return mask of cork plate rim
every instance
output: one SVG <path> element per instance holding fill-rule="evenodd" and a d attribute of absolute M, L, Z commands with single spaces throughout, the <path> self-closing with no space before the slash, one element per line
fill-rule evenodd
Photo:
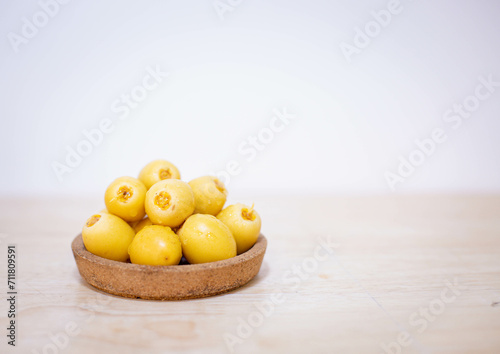
<path fill-rule="evenodd" d="M 110 294 L 124 297 L 154 300 L 178 300 L 207 297 L 234 290 L 246 284 L 258 274 L 267 248 L 267 240 L 264 235 L 260 234 L 258 239 L 254 246 L 247 251 L 230 259 L 202 264 L 190 264 L 167 266 L 155 266 L 134 264 L 127 262 L 122 262 L 106 259 L 91 253 L 84 246 L 82 235 L 78 234 L 72 242 L 71 246 L 78 270 L 82 278 L 93 287 Z M 181 284 L 171 284 L 167 286 L 180 288 L 174 295 L 158 295 L 115 289 L 107 284 L 100 286 L 96 285 L 96 280 L 107 273 L 112 272 L 118 270 L 123 273 L 135 273 L 140 272 L 146 276 L 145 281 L 152 276 L 179 277 L 199 277 L 201 284 L 207 276 L 224 274 L 226 279 L 220 279 L 222 283 L 219 287 L 197 293 L 190 292 L 182 295 Z M 253 264 L 254 271 L 247 274 L 235 273 L 231 270 L 248 265 Z M 90 275 L 86 272 L 84 264 L 90 265 L 97 270 Z"/>

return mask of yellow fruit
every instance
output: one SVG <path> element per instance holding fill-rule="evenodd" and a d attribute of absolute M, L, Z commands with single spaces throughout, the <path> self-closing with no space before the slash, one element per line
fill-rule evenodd
<path fill-rule="evenodd" d="M 155 225 L 145 226 L 145 227 L 137 233 L 128 250 L 131 262 L 137 264 L 158 266 L 165 265 L 178 265 L 182 257 L 182 250 L 179 238 L 169 227 Z"/>
<path fill-rule="evenodd" d="M 260 234 L 261 226 L 261 219 L 258 213 L 253 208 L 249 208 L 243 204 L 236 204 L 227 207 L 217 215 L 217 219 L 223 222 L 230 229 L 237 244 L 237 253 L 240 254 L 251 248 L 256 242 Z"/>
<path fill-rule="evenodd" d="M 135 224 L 133 227 L 136 234 L 144 228 L 144 227 L 152 225 L 152 224 L 151 220 L 147 217 L 143 219 Z"/>
<path fill-rule="evenodd" d="M 154 185 L 147 191 L 145 203 L 145 209 L 149 218 L 153 224 L 174 227 L 181 225 L 193 212 L 195 207 L 195 201 L 193 192 L 190 186 L 186 183 L 176 179 L 167 179 L 159 182 Z"/>
<path fill-rule="evenodd" d="M 116 216 L 108 213 L 100 213 L 92 216 L 88 219 L 82 230 L 82 236 L 85 247 L 90 252 L 98 256 L 108 259 L 124 262 L 128 260 L 128 247 L 134 238 L 135 234 L 134 230 L 123 220 Z"/>
<path fill-rule="evenodd" d="M 147 189 L 151 188 L 153 185 L 162 180 L 169 179 L 180 179 L 180 173 L 176 166 L 169 162 L 165 160 L 155 160 L 146 165 L 141 171 L 139 175 L 139 179 L 143 182 Z"/>
<path fill-rule="evenodd" d="M 196 214 L 189 217 L 178 232 L 181 241 L 183 253 L 188 262 L 192 264 L 205 263 L 217 261 L 231 258 L 235 256 L 237 251 L 235 241 L 228 227 L 212 215 Z"/>
<path fill-rule="evenodd" d="M 217 215 L 222 209 L 226 201 L 227 195 L 228 193 L 223 183 L 216 178 L 211 176 L 203 176 L 195 179 L 189 182 L 195 197 L 195 209 L 194 213 Z"/>
<path fill-rule="evenodd" d="M 143 183 L 137 179 L 130 177 L 120 177 L 113 181 L 108 187 L 105 193 L 105 202 L 108 212 L 117 216 L 128 222 L 140 221 L 145 215 L 144 203 L 147 190 Z"/>

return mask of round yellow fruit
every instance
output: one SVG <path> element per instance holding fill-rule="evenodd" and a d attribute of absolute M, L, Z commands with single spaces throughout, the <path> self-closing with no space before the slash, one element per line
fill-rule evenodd
<path fill-rule="evenodd" d="M 147 217 L 143 219 L 135 224 L 133 227 L 136 234 L 140 231 L 145 227 L 148 226 L 153 225 L 149 217 Z"/>
<path fill-rule="evenodd" d="M 108 212 L 117 216 L 128 222 L 140 221 L 145 215 L 144 203 L 147 190 L 143 183 L 137 179 L 132 177 L 120 177 L 113 181 L 108 187 L 105 193 L 105 204 Z"/>
<path fill-rule="evenodd" d="M 152 186 L 146 193 L 145 209 L 149 218 L 153 224 L 172 227 L 173 228 L 180 225 L 193 213 L 195 206 L 195 200 L 193 192 L 188 183 L 175 179 L 167 179 L 159 182 Z"/>
<path fill-rule="evenodd" d="M 253 205 L 251 209 L 243 204 L 236 204 L 227 207 L 216 216 L 221 221 L 230 229 L 237 244 L 237 253 L 240 254 L 247 251 L 249 249 L 255 244 L 260 234 L 261 226 L 261 219 L 258 213 L 253 209 Z"/>
<path fill-rule="evenodd" d="M 87 221 L 82 230 L 82 236 L 85 247 L 90 252 L 96 255 L 107 259 L 124 262 L 128 260 L 128 247 L 134 238 L 135 234 L 134 230 L 123 220 L 116 216 L 108 213 L 98 213 L 90 217 Z"/>
<path fill-rule="evenodd" d="M 216 216 L 222 209 L 226 201 L 227 195 L 228 193 L 223 183 L 216 178 L 211 176 L 203 176 L 195 179 L 189 182 L 195 197 L 195 209 L 194 213 L 207 214 Z"/>
<path fill-rule="evenodd" d="M 146 165 L 141 171 L 139 175 L 139 179 L 143 182 L 147 189 L 151 188 L 153 185 L 162 180 L 169 179 L 180 179 L 180 173 L 176 166 L 169 162 L 165 160 L 155 160 Z"/>
<path fill-rule="evenodd" d="M 228 227 L 212 215 L 196 214 L 188 218 L 178 232 L 181 243 L 184 256 L 190 264 L 205 263 L 228 259 L 236 256 L 237 249 L 235 241 Z"/>
<path fill-rule="evenodd" d="M 140 231 L 136 235 L 128 249 L 129 256 L 132 263 L 137 264 L 159 266 L 178 265 L 182 257 L 182 250 L 180 241 L 178 236 L 174 233 L 170 227 L 155 225 L 149 225 L 151 226 L 146 226 Z"/>

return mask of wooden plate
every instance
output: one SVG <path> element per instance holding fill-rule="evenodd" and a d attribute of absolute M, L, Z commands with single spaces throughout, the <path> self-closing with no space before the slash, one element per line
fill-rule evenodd
<path fill-rule="evenodd" d="M 72 243 L 72 249 L 80 275 L 91 285 L 105 292 L 124 297 L 154 300 L 178 300 L 207 297 L 227 292 L 243 286 L 256 276 L 260 269 L 267 246 L 267 239 L 261 234 L 256 243 L 251 249 L 244 253 L 231 259 L 209 263 L 189 265 L 163 266 L 155 266 L 139 265 L 109 260 L 95 255 L 86 250 L 80 233 Z"/>

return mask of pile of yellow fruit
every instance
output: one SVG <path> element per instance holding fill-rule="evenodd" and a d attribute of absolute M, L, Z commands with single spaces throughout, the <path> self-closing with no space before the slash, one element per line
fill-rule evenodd
<path fill-rule="evenodd" d="M 189 264 L 212 262 L 231 258 L 246 251 L 252 247 L 260 234 L 261 222 L 259 214 L 251 207 L 240 204 L 231 205 L 223 209 L 228 194 L 224 184 L 214 177 L 209 176 L 199 177 L 187 183 L 180 180 L 179 170 L 170 162 L 163 160 L 155 160 L 144 167 L 137 178 L 129 177 L 120 177 L 110 184 L 105 193 L 105 209 L 89 218 L 83 228 L 82 233 L 84 245 L 88 251 L 103 258 L 125 262 L 129 260 L 134 264 L 153 265 L 178 265 L 183 255 Z"/>

